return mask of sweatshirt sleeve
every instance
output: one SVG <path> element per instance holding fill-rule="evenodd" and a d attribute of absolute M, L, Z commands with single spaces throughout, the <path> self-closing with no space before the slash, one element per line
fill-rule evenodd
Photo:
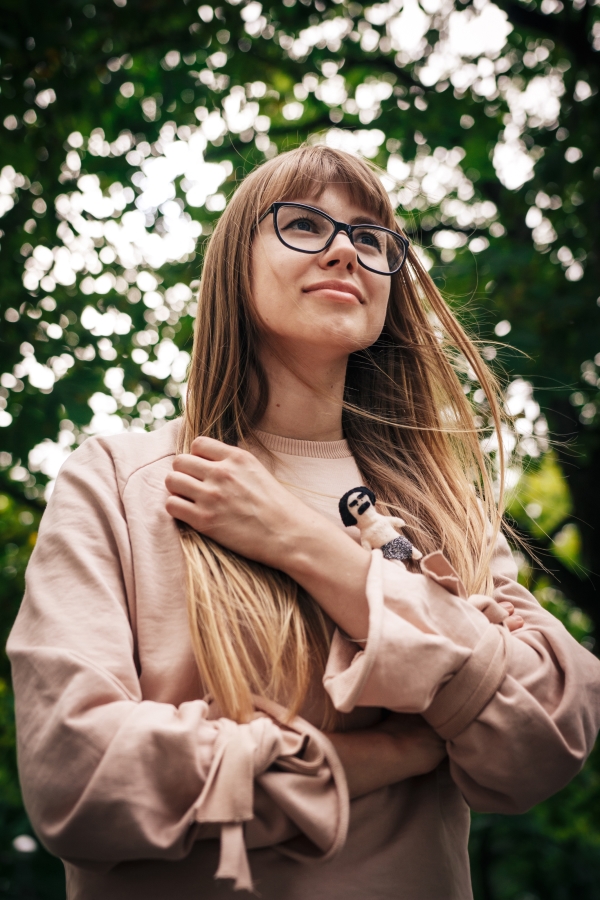
<path fill-rule="evenodd" d="M 143 699 L 127 600 L 135 586 L 129 537 L 111 453 L 104 442 L 90 438 L 64 465 L 45 514 L 27 573 L 26 594 L 7 647 L 12 664 L 16 706 L 19 769 L 25 804 L 34 828 L 49 851 L 78 866 L 107 869 L 124 860 L 149 859 L 176 860 L 186 857 L 196 839 L 221 835 L 221 858 L 217 877 L 234 879 L 238 888 L 252 888 L 242 829 L 247 822 L 251 846 L 281 845 L 278 849 L 296 856 L 327 859 L 343 845 L 347 831 L 349 798 L 343 770 L 332 745 L 323 734 L 299 717 L 284 725 L 281 708 L 256 700 L 256 718 L 244 725 L 219 717 L 212 705 L 200 699 L 176 705 Z M 254 809 L 254 784 L 259 783 L 259 812 Z"/>
<path fill-rule="evenodd" d="M 542 608 L 532 595 L 516 581 L 516 569 L 506 539 L 500 537 L 492 563 L 494 596 L 467 596 L 459 578 L 440 552 L 422 560 L 422 574 L 412 574 L 374 550 L 366 588 L 370 614 L 368 638 L 363 649 L 336 631 L 323 683 L 337 709 L 347 713 L 357 705 L 380 706 L 397 712 L 420 713 L 446 741 L 452 776 L 473 810 L 513 814 L 524 811 L 561 789 L 578 773 L 592 749 L 600 723 L 600 661 L 579 644 L 556 618 Z M 509 599 L 524 620 L 524 627 L 511 634 L 503 623 L 508 614 L 498 603 Z"/>

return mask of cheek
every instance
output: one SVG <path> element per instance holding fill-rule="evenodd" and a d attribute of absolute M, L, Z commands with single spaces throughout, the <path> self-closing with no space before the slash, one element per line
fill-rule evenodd
<path fill-rule="evenodd" d="M 261 318 L 266 318 L 273 303 L 273 299 L 277 296 L 278 288 L 278 268 L 271 252 L 269 252 L 269 248 L 264 246 L 264 241 L 257 241 L 252 249 L 251 268 L 251 287 L 252 301 L 257 312 Z"/>
<path fill-rule="evenodd" d="M 381 309 L 386 310 L 390 296 L 391 286 L 389 277 L 379 276 L 376 288 L 377 305 Z"/>
<path fill-rule="evenodd" d="M 383 327 L 387 311 L 390 293 L 390 284 L 388 279 L 382 282 L 382 276 L 375 276 L 375 281 L 370 285 L 371 309 L 372 324 Z"/>
<path fill-rule="evenodd" d="M 264 240 L 256 242 L 252 252 L 250 285 L 252 302 L 260 320 L 274 327 L 282 319 L 289 317 L 294 307 L 293 300 L 294 289 L 302 275 L 303 258 L 301 254 L 296 254 L 288 250 L 277 240 L 273 242 Z"/>

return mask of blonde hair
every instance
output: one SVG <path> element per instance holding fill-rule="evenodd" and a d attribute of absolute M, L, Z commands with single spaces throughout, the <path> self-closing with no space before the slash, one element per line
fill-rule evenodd
<path fill-rule="evenodd" d="M 442 548 L 470 592 L 490 591 L 489 562 L 500 519 L 490 472 L 456 368 L 460 362 L 471 367 L 488 399 L 491 417 L 501 442 L 501 415 L 496 381 L 411 247 L 404 268 L 392 277 L 387 316 L 381 336 L 370 348 L 349 355 L 342 421 L 343 430 L 364 480 L 384 508 L 400 508 L 408 526 L 406 532 L 423 553 Z M 217 224 L 205 254 L 180 451 L 188 453 L 194 437 L 204 434 L 233 445 L 255 438 L 255 428 L 267 405 L 268 385 L 258 357 L 258 327 L 250 290 L 252 239 L 258 220 L 274 201 L 318 197 L 329 185 L 351 190 L 353 199 L 385 226 L 399 231 L 388 196 L 372 166 L 351 155 L 319 145 L 300 147 L 261 165 L 243 180 Z M 319 605 L 285 574 L 240 557 L 183 525 L 181 535 L 187 570 L 188 609 L 193 647 L 203 687 L 215 697 L 223 714 L 241 723 L 252 715 L 252 693 L 282 701 L 293 716 L 303 704 L 312 673 L 323 669 L 329 646 L 328 627 Z M 500 479 L 502 484 L 503 447 L 499 447 Z"/>

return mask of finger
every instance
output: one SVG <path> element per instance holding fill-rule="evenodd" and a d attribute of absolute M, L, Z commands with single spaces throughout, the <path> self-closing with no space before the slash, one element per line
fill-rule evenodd
<path fill-rule="evenodd" d="M 191 446 L 191 453 L 195 456 L 214 461 L 221 461 L 230 457 L 235 454 L 240 452 L 238 448 L 224 443 L 215 439 L 203 436 L 194 439 Z"/>
<path fill-rule="evenodd" d="M 514 605 L 509 601 L 499 601 L 499 605 L 501 606 L 509 612 L 509 615 L 512 615 L 514 612 Z"/>
<path fill-rule="evenodd" d="M 171 495 L 167 500 L 165 506 L 166 510 L 172 517 L 185 523 L 198 530 L 197 513 L 197 508 L 194 504 L 178 496 Z"/>
<path fill-rule="evenodd" d="M 169 493 L 186 499 L 191 502 L 200 502 L 203 493 L 202 489 L 203 483 L 196 478 L 187 474 L 180 472 L 172 472 L 167 474 L 165 480 L 165 484 Z"/>
<path fill-rule="evenodd" d="M 514 615 L 505 620 L 506 625 L 511 632 L 520 629 L 524 624 L 524 619 L 518 615 Z"/>
<path fill-rule="evenodd" d="M 190 454 L 179 454 L 174 457 L 172 466 L 175 471 L 181 472 L 202 481 L 209 477 L 213 463 L 200 457 Z"/>

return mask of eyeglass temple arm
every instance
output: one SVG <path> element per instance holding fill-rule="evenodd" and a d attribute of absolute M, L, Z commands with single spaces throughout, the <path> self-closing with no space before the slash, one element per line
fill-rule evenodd
<path fill-rule="evenodd" d="M 258 220 L 257 224 L 259 224 L 270 214 L 274 212 L 274 204 L 265 211 L 265 212 Z"/>

